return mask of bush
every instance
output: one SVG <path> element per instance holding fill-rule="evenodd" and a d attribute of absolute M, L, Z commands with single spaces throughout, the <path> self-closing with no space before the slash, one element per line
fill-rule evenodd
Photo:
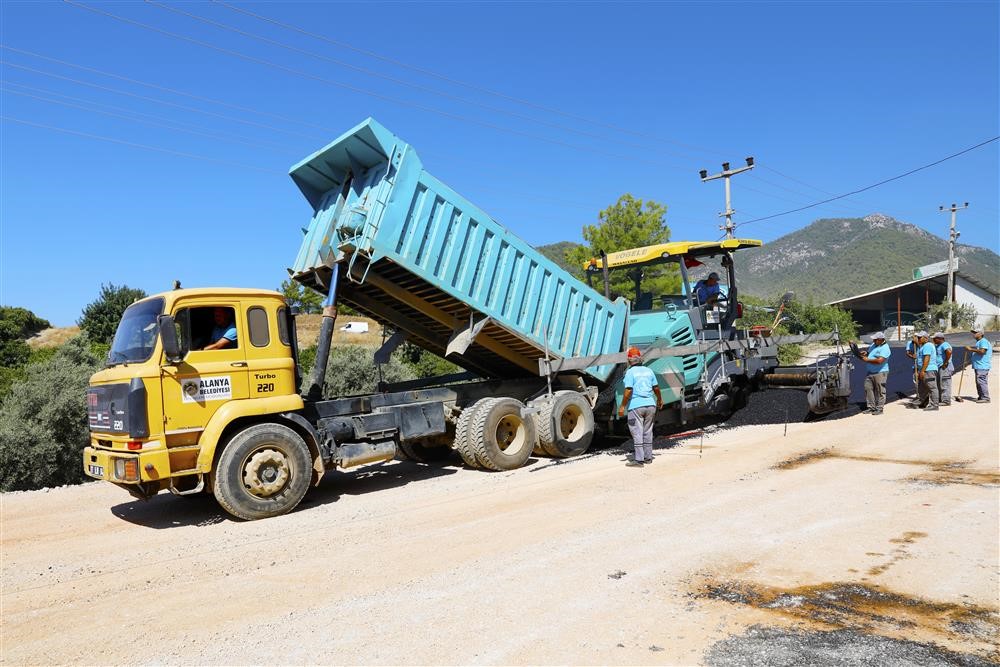
<path fill-rule="evenodd" d="M 51 326 L 47 320 L 40 318 L 27 309 L 18 307 L 0 306 L 0 335 L 10 335 L 19 339 L 26 339 Z"/>
<path fill-rule="evenodd" d="M 931 305 L 928 310 L 916 318 L 914 322 L 916 329 L 924 329 L 930 332 L 941 329 L 949 330 L 951 329 L 968 330 L 975 324 L 978 314 L 975 307 L 971 304 L 960 304 L 953 302 Z"/>
<path fill-rule="evenodd" d="M 839 330 L 842 341 L 856 340 L 858 336 L 858 329 L 849 312 L 838 307 L 793 301 L 786 306 L 781 317 L 781 321 L 774 330 L 775 335 L 785 334 L 816 333 Z M 760 298 L 740 296 L 740 300 L 744 303 L 744 316 L 736 321 L 736 327 L 749 328 L 753 326 L 765 326 L 770 327 L 777 313 L 777 300 L 774 304 Z M 796 364 L 801 354 L 801 346 L 797 344 L 779 345 L 779 364 Z"/>
<path fill-rule="evenodd" d="M 0 491 L 24 490 L 82 482 L 84 478 L 82 470 L 82 450 L 89 441 L 85 394 L 90 375 L 98 368 L 98 361 L 91 352 L 86 337 L 80 336 L 71 340 L 47 359 L 29 365 L 23 378 L 18 380 L 0 405 Z"/>
<path fill-rule="evenodd" d="M 350 345 L 333 347 L 330 354 L 323 393 L 325 397 L 332 398 L 377 392 L 379 380 L 390 383 L 416 379 L 414 372 L 401 361 L 398 351 L 390 359 L 388 363 L 381 366 L 381 378 L 379 372 L 379 367 L 373 362 L 373 356 L 377 346 Z M 309 371 L 309 376 L 304 380 L 303 387 L 307 388 L 311 383 L 311 367 L 303 366 L 304 370 Z"/>
<path fill-rule="evenodd" d="M 83 311 L 78 323 L 81 328 L 94 343 L 110 344 L 122 315 L 126 308 L 139 299 L 143 298 L 147 295 L 143 290 L 130 288 L 124 285 L 118 287 L 110 283 L 102 286 L 98 299 L 86 306 Z"/>
<path fill-rule="evenodd" d="M 449 361 L 411 343 L 404 343 L 399 349 L 399 354 L 402 362 L 408 366 L 416 378 L 422 379 L 462 372 L 464 369 Z"/>

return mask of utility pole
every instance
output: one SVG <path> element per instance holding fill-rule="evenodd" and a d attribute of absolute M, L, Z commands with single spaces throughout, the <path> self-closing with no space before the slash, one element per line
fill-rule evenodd
<path fill-rule="evenodd" d="M 939 211 L 943 212 L 947 211 L 951 213 L 951 218 L 949 238 L 948 273 L 947 292 L 945 302 L 950 304 L 953 300 L 954 290 L 954 274 L 955 246 L 960 233 L 956 229 L 956 218 L 957 212 L 968 208 L 969 204 L 966 201 L 962 207 L 958 207 L 953 203 L 949 209 L 945 209 L 943 205 L 939 207 Z"/>
<path fill-rule="evenodd" d="M 703 169 L 699 172 L 702 182 L 723 178 L 725 179 L 726 210 L 718 215 L 725 216 L 726 220 L 725 225 L 720 226 L 726 233 L 726 238 L 730 239 L 734 238 L 734 226 L 732 222 L 732 216 L 735 212 L 731 205 L 730 177 L 737 174 L 751 170 L 754 166 L 754 157 L 750 156 L 746 158 L 746 166 L 738 169 L 731 170 L 729 161 L 722 164 L 723 172 L 709 176 L 707 170 Z"/>

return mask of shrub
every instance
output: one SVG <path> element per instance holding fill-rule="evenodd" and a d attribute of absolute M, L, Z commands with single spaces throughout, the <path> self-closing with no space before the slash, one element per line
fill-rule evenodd
<path fill-rule="evenodd" d="M 4 335 L 9 334 L 18 339 L 26 339 L 51 326 L 47 320 L 40 318 L 28 309 L 18 307 L 0 306 L 0 332 Z"/>
<path fill-rule="evenodd" d="M 399 350 L 400 359 L 410 368 L 416 378 L 428 378 L 462 372 L 464 369 L 449 361 L 411 343 L 404 343 Z"/>
<path fill-rule="evenodd" d="M 87 334 L 94 343 L 110 344 L 122 315 L 126 308 L 139 299 L 143 298 L 147 295 L 143 290 L 130 288 L 124 285 L 118 286 L 109 283 L 101 286 L 101 291 L 97 299 L 85 307 L 79 320 L 78 324 Z"/>
<path fill-rule="evenodd" d="M 924 329 L 931 332 L 943 328 L 947 330 L 952 329 L 967 330 L 975 324 L 978 314 L 975 307 L 971 304 L 960 304 L 952 302 L 931 305 L 927 311 L 916 318 L 914 324 L 917 329 Z"/>
<path fill-rule="evenodd" d="M 330 352 L 323 395 L 332 398 L 377 392 L 379 381 L 390 383 L 416 379 L 415 373 L 401 361 L 398 351 L 390 358 L 389 362 L 381 366 L 381 377 L 379 367 L 372 361 L 376 346 L 349 345 L 334 347 Z M 303 381 L 303 387 L 308 387 L 311 383 L 311 367 L 303 367 L 310 375 Z"/>
<path fill-rule="evenodd" d="M 89 377 L 98 368 L 98 361 L 91 352 L 86 337 L 80 336 L 71 340 L 47 359 L 28 365 L 24 378 L 18 379 L 0 406 L 0 491 L 22 490 L 82 482 L 83 478 L 81 454 L 89 439 L 85 395 Z"/>
<path fill-rule="evenodd" d="M 858 336 L 858 329 L 849 312 L 838 307 L 793 301 L 787 303 L 780 322 L 773 332 L 777 335 L 791 333 L 818 333 L 839 330 L 842 340 L 856 340 Z M 744 328 L 761 325 L 770 327 L 777 313 L 777 302 L 772 304 L 760 298 L 740 296 L 740 300 L 744 303 L 744 316 L 735 322 L 737 327 Z M 801 355 L 801 346 L 796 344 L 779 345 L 778 362 L 785 365 L 796 363 Z"/>

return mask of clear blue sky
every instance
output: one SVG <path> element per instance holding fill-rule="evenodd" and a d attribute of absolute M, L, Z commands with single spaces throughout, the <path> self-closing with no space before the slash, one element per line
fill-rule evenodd
<path fill-rule="evenodd" d="M 180 278 L 186 286 L 279 286 L 312 212 L 287 175 L 288 167 L 370 115 L 417 148 L 428 169 L 534 245 L 581 238 L 581 227 L 624 192 L 665 202 L 674 239 L 716 239 L 723 202 L 723 182 L 700 183 L 697 172 L 755 155 L 759 168 L 732 179 L 737 222 L 788 210 L 894 176 L 1000 134 L 998 2 L 680 3 L 238 3 L 232 5 L 338 42 L 318 39 L 217 3 L 81 3 L 177 36 L 172 36 L 62 2 L 6 2 L 0 5 L 3 44 L 0 302 L 29 308 L 59 326 L 73 323 L 104 281 L 160 292 Z M 949 219 L 937 206 L 969 201 L 972 207 L 958 216 L 963 242 L 998 249 L 998 143 L 849 199 L 744 227 L 737 234 L 770 240 L 822 217 L 852 217 L 880 211 L 944 236 Z"/>

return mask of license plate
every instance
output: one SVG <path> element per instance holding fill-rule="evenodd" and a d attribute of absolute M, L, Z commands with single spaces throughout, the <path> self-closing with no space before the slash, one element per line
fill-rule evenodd
<path fill-rule="evenodd" d="M 104 476 L 104 470 L 103 466 L 91 464 L 87 467 L 90 475 L 103 478 Z"/>

